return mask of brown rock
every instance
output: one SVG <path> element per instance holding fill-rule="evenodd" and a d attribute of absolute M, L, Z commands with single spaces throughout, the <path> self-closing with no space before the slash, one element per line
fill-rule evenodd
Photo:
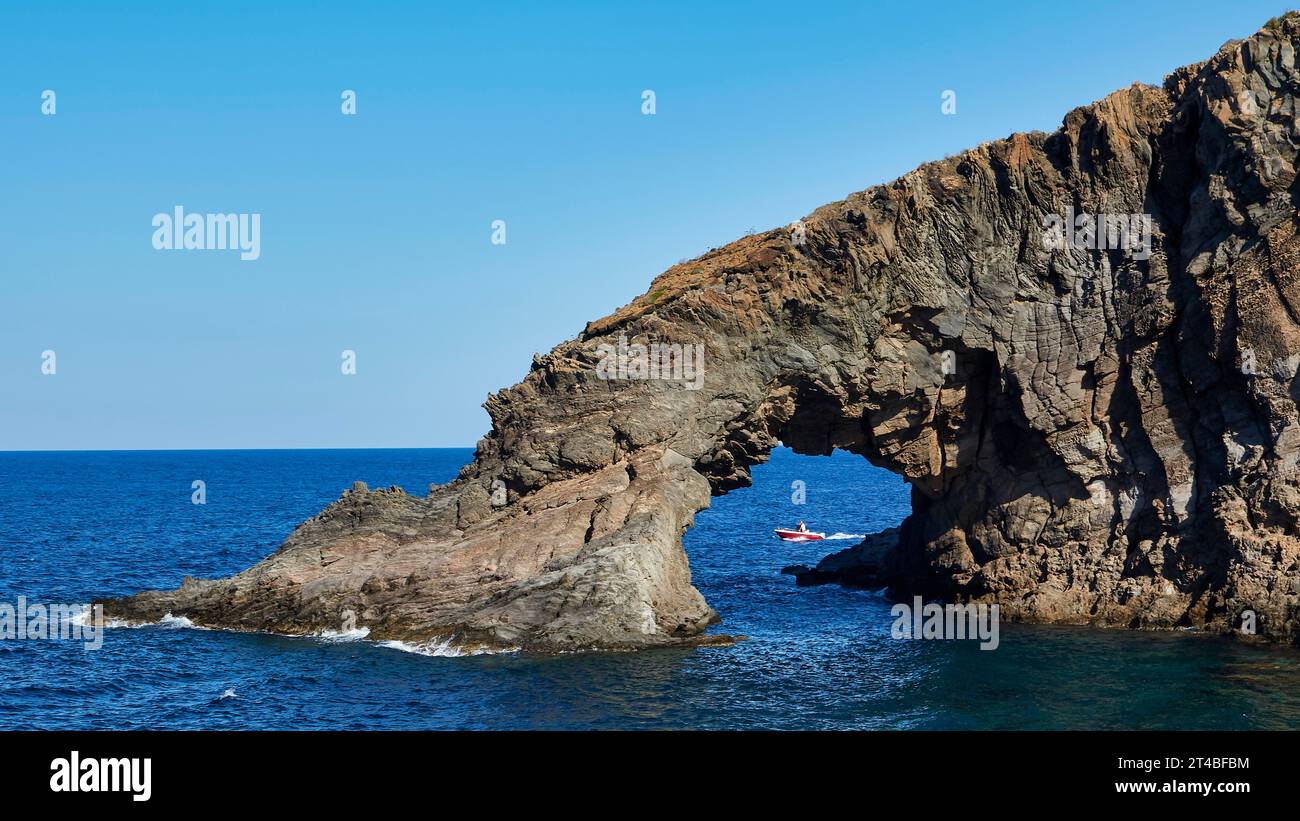
<path fill-rule="evenodd" d="M 1069 113 L 1057 132 L 1021 134 L 967 151 L 812 212 L 797 243 L 785 228 L 751 236 L 665 271 L 643 296 L 541 357 L 521 383 L 487 398 L 493 428 L 459 478 L 421 498 L 360 487 L 299 528 L 276 553 L 244 574 L 105 603 L 111 615 L 150 619 L 169 611 L 209 626 L 299 633 L 335 628 L 348 610 L 375 636 L 549 650 L 638 647 L 695 640 L 716 616 L 693 587 L 679 537 L 712 494 L 749 484 L 749 471 L 779 440 L 806 454 L 845 448 L 906 477 L 914 504 L 891 550 L 870 553 L 870 576 L 898 593 L 998 602 L 1005 616 L 1036 621 L 1231 630 L 1249 608 L 1268 637 L 1295 642 L 1300 556 L 1300 419 L 1296 370 L 1300 362 L 1300 244 L 1296 234 L 1296 168 L 1300 143 L 1300 24 L 1290 17 L 1151 87 L 1136 85 Z M 1044 218 L 1071 210 L 1152 217 L 1152 253 L 1044 247 Z M 686 379 L 606 380 L 596 370 L 618 339 L 705 346 L 704 376 L 698 390 Z"/>

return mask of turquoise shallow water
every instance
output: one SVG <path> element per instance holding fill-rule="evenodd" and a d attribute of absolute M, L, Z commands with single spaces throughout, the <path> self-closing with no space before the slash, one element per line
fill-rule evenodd
<path fill-rule="evenodd" d="M 159 627 L 109 630 L 102 648 L 90 653 L 74 642 L 0 641 L 0 728 L 368 728 L 619 729 L 704 728 L 856 729 L 887 728 L 988 729 L 1300 728 L 1300 653 L 1290 649 L 1253 647 L 1202 635 L 1003 626 L 998 650 L 982 652 L 974 642 L 893 640 L 889 604 L 870 592 L 833 587 L 799 588 L 778 570 L 854 542 L 784 544 L 771 538 L 770 527 L 802 517 L 816 530 L 866 534 L 897 523 L 908 510 L 903 482 L 847 453 L 812 459 L 781 449 L 755 471 L 756 486 L 716 499 L 685 538 L 697 586 L 726 619 L 716 630 L 750 636 L 735 647 L 550 657 L 523 656 L 429 657 L 363 642 L 334 642 Z M 0 601 L 81 602 L 93 596 L 176 585 L 184 574 L 208 578 L 242 570 L 270 553 L 297 523 L 313 515 L 357 478 L 376 486 L 398 484 L 413 492 L 452 478 L 472 452 L 448 450 L 0 453 Z M 207 505 L 191 505 L 191 482 L 206 481 Z M 806 483 L 807 504 L 791 505 L 792 482 Z"/>

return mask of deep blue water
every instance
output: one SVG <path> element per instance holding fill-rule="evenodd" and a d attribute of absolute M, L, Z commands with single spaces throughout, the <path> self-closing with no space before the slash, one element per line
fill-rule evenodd
<path fill-rule="evenodd" d="M 515 656 L 429 657 L 375 645 L 158 627 L 108 630 L 102 649 L 87 652 L 79 642 L 0 641 L 0 729 L 53 728 L 493 728 L 498 729 L 821 728 L 1300 728 L 1300 653 L 1290 649 L 1253 647 L 1203 635 L 1003 626 L 998 650 L 981 652 L 973 641 L 893 641 L 888 604 L 872 593 L 832 587 L 799 588 L 778 570 L 854 542 L 784 544 L 770 538 L 770 526 L 803 518 L 816 530 L 866 534 L 898 523 L 908 508 L 903 482 L 847 453 L 811 459 L 780 450 L 755 471 L 756 486 L 715 500 L 685 539 L 698 587 L 726 621 L 716 629 L 750 636 L 736 647 L 543 657 Z M 218 577 L 244 569 L 273 551 L 294 526 L 334 500 L 354 479 L 422 494 L 429 483 L 450 480 L 472 452 L 453 450 L 0 453 L 0 601 L 83 602 L 95 596 L 177 585 L 183 576 Z M 807 504 L 791 505 L 791 482 L 806 482 Z M 193 480 L 206 482 L 207 505 L 191 504 Z"/>

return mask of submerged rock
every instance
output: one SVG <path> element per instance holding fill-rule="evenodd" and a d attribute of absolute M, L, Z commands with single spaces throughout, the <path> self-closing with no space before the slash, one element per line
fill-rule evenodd
<path fill-rule="evenodd" d="M 457 480 L 420 498 L 359 485 L 296 531 L 271 557 L 237 576 L 104 602 L 109 616 L 153 620 L 168 612 L 213 627 L 303 633 L 337 629 L 350 618 L 376 638 L 554 651 L 726 641 L 702 634 L 718 617 L 692 585 L 680 536 L 713 495 L 750 484 L 749 470 L 779 441 L 806 455 L 845 448 L 901 475 L 912 485 L 913 508 L 891 547 L 856 548 L 858 582 L 887 585 L 897 593 L 1000 603 L 1004 617 L 1039 621 L 1231 631 L 1249 609 L 1262 635 L 1295 642 L 1300 585 L 1300 420 L 1296 371 L 1300 358 L 1300 243 L 1296 237 L 1300 23 L 1292 16 L 1153 86 L 1135 85 L 1069 113 L 1056 133 L 1012 134 L 814 211 L 794 227 L 750 236 L 666 271 L 643 296 L 535 360 L 523 382 L 487 398 L 493 427 Z M 1126 220 L 1125 241 L 1098 250 L 1097 215 Z M 830 559 L 808 573 L 845 577 L 849 566 Z"/>

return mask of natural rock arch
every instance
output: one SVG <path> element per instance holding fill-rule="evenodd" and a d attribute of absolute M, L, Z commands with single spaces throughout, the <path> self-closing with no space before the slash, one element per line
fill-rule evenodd
<path fill-rule="evenodd" d="M 717 616 L 692 586 L 680 536 L 712 494 L 741 486 L 778 439 L 807 454 L 843 447 L 907 477 L 914 507 L 876 575 L 896 593 L 998 602 L 1005 618 L 1230 630 L 1243 609 L 1255 610 L 1262 633 L 1293 640 L 1300 573 L 1296 363 L 1300 363 L 1300 291 L 1296 291 L 1297 23 L 1290 19 L 1169 76 L 1163 88 L 1136 85 L 1068 114 L 1056 133 L 1015 134 L 814 211 L 797 226 L 743 239 L 668 270 L 640 298 L 535 361 L 524 381 L 487 399 L 493 427 L 457 480 L 421 498 L 358 487 L 302 526 L 269 558 L 240 575 L 107 602 L 108 613 L 134 619 L 176 613 L 208 626 L 300 633 L 336 628 L 347 610 L 376 637 L 550 650 L 715 641 L 702 632 Z M 1151 215 L 1152 254 L 1043 247 L 1044 219 L 1071 212 Z M 685 379 L 601 379 L 601 362 L 625 343 L 703 344 L 705 375 L 698 389 Z"/>

